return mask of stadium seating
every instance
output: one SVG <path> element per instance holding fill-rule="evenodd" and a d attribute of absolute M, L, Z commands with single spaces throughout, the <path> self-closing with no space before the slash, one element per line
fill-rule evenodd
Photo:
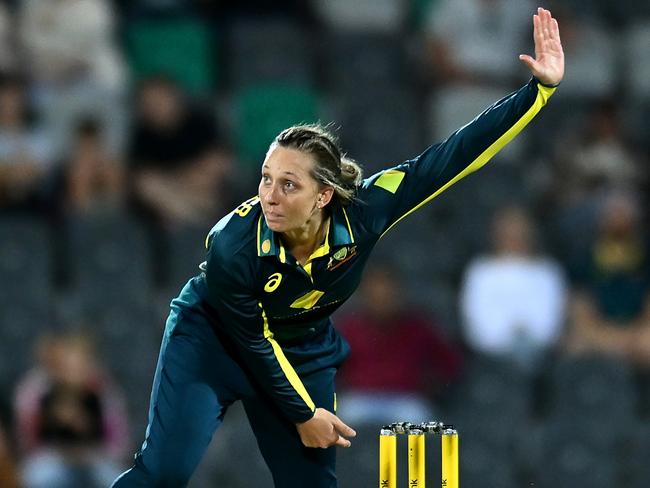
<path fill-rule="evenodd" d="M 142 429 L 146 421 L 152 382 L 164 328 L 164 318 L 149 307 L 125 301 L 106 302 L 102 309 L 94 311 L 93 315 L 87 316 L 84 323 L 85 331 L 94 338 L 98 348 L 99 356 L 118 383 L 128 393 L 127 404 L 129 416 L 133 421 L 131 426 L 133 438 L 140 440 L 142 435 Z"/>
<path fill-rule="evenodd" d="M 34 362 L 34 354 L 35 340 L 45 330 L 51 329 L 53 325 L 50 311 L 45 305 L 30 300 L 29 296 L 25 295 L 21 298 L 17 297 L 13 300 L 0 300 L 0 329 L 2 333 L 2 340 L 0 340 L 0 397 L 4 393 L 9 393 L 15 385 L 15 383 Z"/>
<path fill-rule="evenodd" d="M 229 26 L 225 40 L 227 55 L 226 61 L 229 85 L 238 88 L 247 87 L 252 84 L 280 82 L 298 84 L 310 84 L 313 80 L 313 67 L 315 60 L 312 46 L 305 34 L 303 27 L 287 19 L 279 18 L 270 20 L 248 19 L 235 21 Z"/>
<path fill-rule="evenodd" d="M 151 252 L 145 231 L 140 224 L 125 216 L 116 215 L 112 217 L 100 218 L 80 218 L 70 221 L 68 241 L 71 274 L 73 286 L 84 305 L 91 308 L 101 307 L 105 302 L 135 301 L 139 303 L 146 303 L 151 293 L 152 285 L 152 267 Z"/>
<path fill-rule="evenodd" d="M 414 95 L 405 90 L 373 86 L 369 86 L 358 92 L 346 94 L 343 100 L 343 111 L 339 118 L 342 127 L 341 138 L 342 144 L 350 156 L 361 163 L 368 175 L 386 167 L 396 165 L 421 153 L 426 147 L 422 137 L 420 105 Z"/>
<path fill-rule="evenodd" d="M 283 129 L 293 124 L 302 123 L 315 123 L 318 119 L 319 107 L 317 94 L 307 86 L 281 83 L 251 85 L 237 93 L 234 100 L 236 125 L 234 136 L 240 161 L 249 167 L 254 167 L 256 172 L 270 144 L 278 133 Z"/>
<path fill-rule="evenodd" d="M 457 392 L 451 400 L 448 410 L 453 421 L 468 437 L 478 436 L 485 439 L 502 450 L 511 449 L 518 429 L 527 423 L 532 410 L 532 384 L 530 378 L 508 361 L 479 356 L 473 357 L 467 366 Z"/>
<path fill-rule="evenodd" d="M 474 487 L 484 486 L 488 487 L 513 488 L 521 486 L 517 478 L 516 466 L 512 461 L 511 452 L 495 445 L 490 438 L 474 435 L 463 428 L 463 434 L 460 440 L 460 480 L 463 486 Z"/>
<path fill-rule="evenodd" d="M 134 76 L 139 79 L 155 75 L 165 75 L 177 82 L 185 89 L 194 94 L 208 94 L 216 85 L 218 63 L 215 63 L 216 55 L 215 48 L 216 40 L 207 27 L 200 21 L 190 17 L 171 18 L 163 17 L 161 18 L 146 18 L 133 21 L 126 29 L 127 53 Z"/>
<path fill-rule="evenodd" d="M 187 280 L 199 273 L 199 264 L 205 261 L 206 256 L 205 241 L 207 233 L 207 229 L 200 227 L 181 227 L 168 230 L 166 234 L 167 242 L 167 253 L 169 257 L 166 272 L 166 288 L 169 288 L 172 294 L 176 294 Z"/>
<path fill-rule="evenodd" d="M 650 480 L 650 463 L 647 462 L 650 457 L 650 426 L 647 421 L 641 421 L 636 424 L 630 432 L 629 441 L 625 447 L 625 460 L 622 466 L 624 473 L 623 479 L 629 488 L 644 488 L 648 486 L 648 480 Z"/>
<path fill-rule="evenodd" d="M 543 448 L 541 458 L 536 460 L 537 471 L 534 480 L 539 486 L 551 486 L 559 488 L 572 488 L 583 486 L 593 488 L 607 488 L 618 484 L 621 476 L 620 463 L 624 455 L 620 447 L 611 442 L 599 442 L 593 438 L 589 438 L 586 431 L 578 428 L 573 421 L 549 421 L 543 426 L 542 443 Z"/>
<path fill-rule="evenodd" d="M 551 390 L 551 414 L 573 419 L 577 422 L 592 422 L 601 424 L 605 427 L 612 426 L 615 430 L 623 422 L 634 417 L 636 409 L 636 394 L 630 370 L 621 361 L 599 357 L 586 357 L 582 358 L 566 358 L 556 361 L 552 371 Z M 614 418 L 617 422 L 610 422 Z"/>
<path fill-rule="evenodd" d="M 51 298 L 53 277 L 52 244 L 49 228 L 44 220 L 33 218 L 26 218 L 3 216 L 0 220 L 0 302 L 11 301 L 26 296 L 33 302 L 43 303 Z"/>
<path fill-rule="evenodd" d="M 321 75 L 325 81 L 328 91 L 336 93 L 356 93 L 377 87 L 398 88 L 406 83 L 409 78 L 407 70 L 404 42 L 396 35 L 377 33 L 334 31 L 325 34 L 320 43 L 323 62 Z"/>

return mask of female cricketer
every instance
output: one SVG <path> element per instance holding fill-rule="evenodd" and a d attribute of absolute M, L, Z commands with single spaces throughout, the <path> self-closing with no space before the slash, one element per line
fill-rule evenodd
<path fill-rule="evenodd" d="M 362 180 L 359 166 L 344 157 L 332 136 L 320 126 L 295 126 L 282 131 L 271 144 L 262 166 L 258 195 L 240 205 L 216 224 L 206 239 L 207 260 L 171 304 L 154 381 L 145 440 L 132 466 L 113 483 L 114 488 L 149 487 L 185 487 L 230 405 L 241 399 L 263 456 L 278 488 L 336 488 L 335 446 L 348 447 L 355 432 L 336 416 L 334 374 L 348 353 L 348 345 L 333 327 L 329 316 L 353 294 L 374 244 L 397 222 L 470 173 L 482 167 L 526 126 L 547 102 L 564 75 L 564 59 L 557 23 L 549 11 L 540 8 L 534 18 L 535 59 L 525 54 L 519 57 L 530 69 L 534 78 L 520 89 L 497 102 L 443 142 L 429 147 L 420 156 Z"/>

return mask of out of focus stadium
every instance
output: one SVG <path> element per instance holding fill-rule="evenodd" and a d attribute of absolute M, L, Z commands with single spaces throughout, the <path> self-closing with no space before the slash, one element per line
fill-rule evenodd
<path fill-rule="evenodd" d="M 104 488 L 128 465 L 144 437 L 150 388 L 169 302 L 203 262 L 205 234 L 223 215 L 256 192 L 259 168 L 271 140 L 281 129 L 298 122 L 330 123 L 348 154 L 370 174 L 410 158 L 443 139 L 529 78 L 517 55 L 532 52 L 531 18 L 537 6 L 532 0 L 250 0 L 6 0 L 0 1 L 0 488 Z M 650 141 L 650 2 L 631 1 L 543 1 L 559 21 L 566 58 L 566 77 L 547 106 L 514 142 L 488 164 L 400 223 L 379 244 L 357 296 L 333 317 L 353 348 L 337 380 L 338 416 L 359 433 L 350 450 L 340 450 L 337 470 L 342 487 L 377 485 L 379 427 L 394 421 L 443 419 L 460 430 L 460 486 L 505 488 L 526 486 L 647 488 L 650 484 L 650 253 L 647 237 Z M 191 488 L 273 486 L 242 409 L 233 406 L 191 483 Z M 438 453 L 430 448 L 431 474 L 440 472 Z"/>

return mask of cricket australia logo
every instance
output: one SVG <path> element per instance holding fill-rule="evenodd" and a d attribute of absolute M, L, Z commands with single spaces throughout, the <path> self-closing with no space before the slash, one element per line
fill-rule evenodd
<path fill-rule="evenodd" d="M 332 271 L 336 269 L 340 266 L 353 258 L 357 255 L 357 246 L 345 246 L 340 249 L 334 253 L 332 257 L 330 257 L 327 267 L 328 271 Z"/>

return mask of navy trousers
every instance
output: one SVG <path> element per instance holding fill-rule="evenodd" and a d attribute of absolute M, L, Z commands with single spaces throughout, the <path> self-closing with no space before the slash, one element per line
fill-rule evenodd
<path fill-rule="evenodd" d="M 321 449 L 307 448 L 302 445 L 294 424 L 285 419 L 226 350 L 203 314 L 173 306 L 167 321 L 152 390 L 148 422 L 144 443 L 136 455 L 133 467 L 124 473 L 113 483 L 112 488 L 176 488 L 186 486 L 229 407 L 234 401 L 242 401 L 262 455 L 271 471 L 276 488 L 332 488 L 337 486 L 335 471 L 335 448 Z M 301 378 L 317 407 L 334 410 L 334 380 L 335 368 L 328 368 Z"/>

